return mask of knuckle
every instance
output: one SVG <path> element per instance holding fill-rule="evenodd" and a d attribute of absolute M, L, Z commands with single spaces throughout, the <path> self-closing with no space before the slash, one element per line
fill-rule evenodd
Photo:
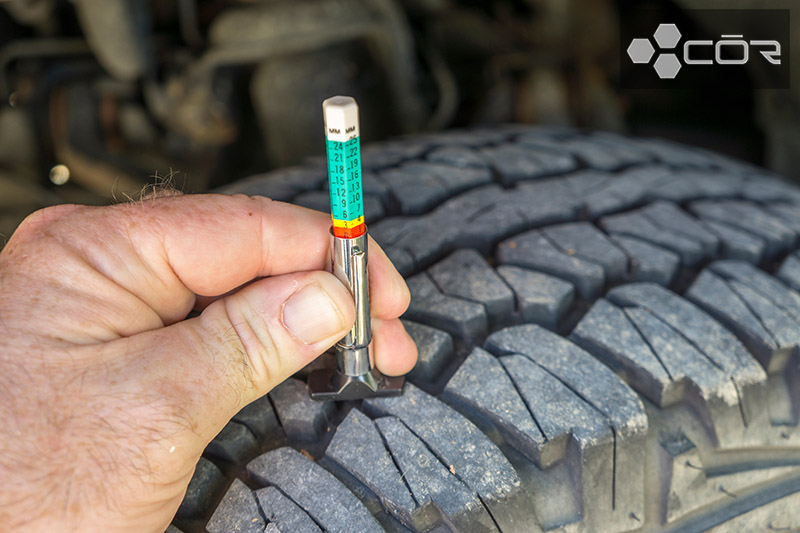
<path fill-rule="evenodd" d="M 226 298 L 221 301 L 225 311 L 226 320 L 229 325 L 227 334 L 234 337 L 238 349 L 235 353 L 237 366 L 244 375 L 249 385 L 260 390 L 270 382 L 279 359 L 278 349 L 273 337 L 270 326 L 263 316 L 250 307 L 246 298 Z"/>
<path fill-rule="evenodd" d="M 36 211 L 27 216 L 19 225 L 14 235 L 23 238 L 28 238 L 41 233 L 45 228 L 54 226 L 56 222 L 60 220 L 68 214 L 82 210 L 82 206 L 67 204 L 45 207 Z"/>

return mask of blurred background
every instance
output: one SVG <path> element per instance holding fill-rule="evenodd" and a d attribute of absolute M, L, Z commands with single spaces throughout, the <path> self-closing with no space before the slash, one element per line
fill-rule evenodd
<path fill-rule="evenodd" d="M 791 8 L 792 1 L 692 0 L 637 2 L 606 0 L 0 0 L 0 247 L 23 217 L 37 208 L 64 202 L 103 204 L 137 196 L 145 185 L 169 180 L 185 191 L 198 192 L 323 154 L 320 101 L 338 92 L 356 97 L 362 109 L 362 134 L 364 142 L 450 128 L 514 122 L 569 126 L 667 138 L 717 150 L 767 167 L 800 180 L 800 83 L 791 83 L 795 90 L 754 90 L 748 72 L 743 70 L 738 82 L 722 93 L 699 90 L 622 90 L 619 85 L 619 20 L 627 8 L 652 5 L 668 11 L 679 24 L 693 24 L 691 8 Z"/>

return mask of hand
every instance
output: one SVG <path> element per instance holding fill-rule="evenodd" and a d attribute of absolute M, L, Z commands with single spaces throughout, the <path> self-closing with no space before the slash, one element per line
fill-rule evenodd
<path fill-rule="evenodd" d="M 329 272 L 329 216 L 259 197 L 198 195 L 155 199 L 110 207 L 56 206 L 33 213 L 21 225 L 0 254 L 0 522 L 11 530 L 163 531 L 175 514 L 202 450 L 236 412 L 295 373 L 344 336 L 354 323 L 354 305 L 348 289 Z M 369 268 L 375 363 L 382 373 L 397 376 L 413 368 L 417 350 L 398 319 L 410 302 L 407 286 L 378 246 L 371 241 Z M 192 309 L 203 309 L 199 317 L 183 320 Z"/>

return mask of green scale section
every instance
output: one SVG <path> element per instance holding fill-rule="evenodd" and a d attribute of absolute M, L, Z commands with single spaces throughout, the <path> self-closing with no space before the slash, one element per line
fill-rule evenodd
<path fill-rule="evenodd" d="M 345 142 L 327 140 L 326 146 L 327 154 L 329 184 L 332 216 L 335 220 L 354 221 L 364 215 L 361 170 L 360 139 L 357 137 Z"/>

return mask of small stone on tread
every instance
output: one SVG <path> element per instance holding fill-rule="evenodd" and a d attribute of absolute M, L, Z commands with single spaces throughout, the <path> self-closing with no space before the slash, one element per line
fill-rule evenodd
<path fill-rule="evenodd" d="M 233 483 L 225 495 L 206 526 L 206 532 L 211 533 L 260 533 L 264 532 L 266 524 L 259 511 L 255 496 L 251 490 L 240 480 L 234 479 Z"/>

